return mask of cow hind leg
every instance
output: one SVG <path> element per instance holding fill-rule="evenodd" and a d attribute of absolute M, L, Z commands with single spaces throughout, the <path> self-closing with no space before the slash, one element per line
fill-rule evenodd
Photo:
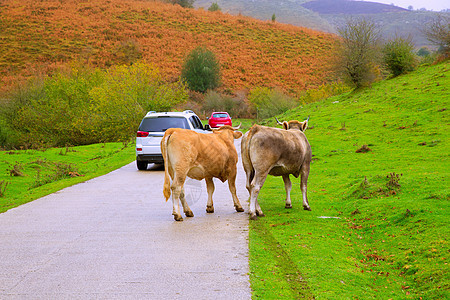
<path fill-rule="evenodd" d="M 263 185 L 267 177 L 268 173 L 268 171 L 264 172 L 255 172 L 255 175 L 251 183 L 250 204 L 249 212 L 251 220 L 256 220 L 258 215 L 259 216 L 263 217 L 264 215 L 260 207 L 257 199 L 259 192 Z"/>
<path fill-rule="evenodd" d="M 175 221 L 183 221 L 183 219 L 180 212 L 179 203 L 181 191 L 181 187 L 174 187 L 173 184 L 171 188 L 172 190 L 172 197 L 173 207 L 173 211 L 172 215 L 174 216 Z"/>
<path fill-rule="evenodd" d="M 208 198 L 206 212 L 209 213 L 214 213 L 214 207 L 212 197 L 215 187 L 212 178 L 205 178 L 207 188 Z"/>
<path fill-rule="evenodd" d="M 251 191 L 251 183 L 254 177 L 254 170 L 245 170 L 246 174 L 246 187 L 250 195 Z"/>
<path fill-rule="evenodd" d="M 291 190 L 292 186 L 292 184 L 289 177 L 289 174 L 288 174 L 281 176 L 283 177 L 284 185 L 285 185 L 286 197 L 285 208 L 290 209 L 292 208 L 292 205 L 290 195 Z"/>
<path fill-rule="evenodd" d="M 236 174 L 233 175 L 235 176 L 231 176 L 228 180 L 229 189 L 232 195 L 234 206 L 237 212 L 243 212 L 244 210 L 241 205 L 236 193 L 236 188 L 235 184 Z"/>
<path fill-rule="evenodd" d="M 183 188 L 180 195 L 181 205 L 182 203 L 184 214 L 185 212 L 186 217 L 194 217 L 194 215 L 192 211 L 188 205 L 186 199 L 185 200 L 185 195 L 184 186 Z"/>
<path fill-rule="evenodd" d="M 309 174 L 310 166 L 308 165 L 304 165 L 301 170 L 301 189 L 303 201 L 303 206 L 305 211 L 306 210 L 311 211 L 311 209 L 308 202 L 307 195 L 307 182 Z"/>
<path fill-rule="evenodd" d="M 180 212 L 179 204 L 180 200 L 184 208 L 184 206 L 183 202 L 185 202 L 184 197 L 184 184 L 186 177 L 187 176 L 176 172 L 174 174 L 174 179 L 172 183 L 171 189 L 172 189 L 173 212 L 174 219 L 177 221 L 183 221 L 183 219 Z M 179 199 L 181 198 L 182 193 L 183 195 L 183 199 Z"/>
<path fill-rule="evenodd" d="M 256 215 L 259 217 L 265 217 L 265 214 L 263 213 L 261 208 L 257 199 L 256 200 Z"/>

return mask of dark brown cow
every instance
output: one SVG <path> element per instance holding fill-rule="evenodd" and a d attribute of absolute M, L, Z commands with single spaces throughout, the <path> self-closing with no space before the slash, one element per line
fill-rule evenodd
<path fill-rule="evenodd" d="M 311 210 L 308 203 L 307 196 L 307 181 L 310 169 L 310 165 L 312 154 L 310 145 L 304 133 L 308 125 L 308 120 L 301 122 L 294 120 L 291 121 L 277 122 L 284 127 L 281 129 L 257 125 L 253 125 L 249 131 L 244 136 L 241 143 L 241 153 L 243 164 L 247 179 L 246 186 L 250 195 L 250 207 L 249 212 L 251 219 L 257 219 L 257 216 L 264 216 L 257 199 L 259 192 L 263 185 L 268 175 L 278 176 L 282 176 L 285 185 L 286 195 L 286 208 L 292 208 L 290 196 L 290 192 L 292 185 L 289 177 L 290 173 L 296 177 L 301 176 L 301 188 L 303 199 L 303 206 L 305 210 Z"/>
<path fill-rule="evenodd" d="M 199 180 L 205 179 L 207 187 L 208 197 L 207 208 L 206 210 L 209 214 L 214 212 L 212 196 L 214 189 L 213 177 L 218 178 L 223 182 L 227 180 L 236 211 L 240 212 L 244 211 L 236 194 L 235 180 L 237 171 L 236 166 L 238 159 L 237 151 L 234 145 L 234 140 L 241 137 L 243 133 L 236 131 L 241 126 L 234 128 L 230 126 L 224 126 L 208 134 L 198 133 L 192 130 L 173 128 L 167 130 L 161 141 L 161 149 L 164 160 L 165 168 L 165 176 L 163 192 L 167 202 L 172 192 L 173 210 L 173 214 L 176 221 L 183 221 L 178 204 L 180 199 L 184 212 L 187 217 L 193 217 L 193 214 L 186 201 L 184 191 L 184 184 L 187 176 L 194 179 Z M 173 181 L 171 185 L 170 181 L 171 177 Z"/>

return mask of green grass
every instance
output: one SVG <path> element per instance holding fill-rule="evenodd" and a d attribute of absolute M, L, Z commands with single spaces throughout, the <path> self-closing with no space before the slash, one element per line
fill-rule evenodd
<path fill-rule="evenodd" d="M 121 143 L 106 143 L 83 146 L 60 148 L 52 148 L 44 150 L 24 150 L 0 151 L 0 213 L 72 185 L 110 172 L 134 160 L 135 156 L 133 144 L 125 145 Z"/>
<path fill-rule="evenodd" d="M 370 88 L 345 94 L 292 110 L 277 118 L 281 120 L 302 119 L 312 115 L 306 133 L 314 154 L 308 185 L 308 197 L 312 212 L 302 210 L 299 179 L 293 179 L 293 209 L 284 209 L 284 186 L 281 177 L 268 177 L 259 195 L 259 202 L 266 216 L 250 223 L 250 276 L 254 299 L 419 299 L 450 299 L 449 250 L 448 239 L 450 235 L 449 182 L 449 141 L 450 66 L 449 62 L 421 68 L 414 73 L 377 83 Z M 372 150 L 364 154 L 355 152 L 365 144 Z M 267 120 L 266 125 L 275 126 L 275 120 Z M 321 216 L 338 217 L 334 218 L 318 218 Z"/>

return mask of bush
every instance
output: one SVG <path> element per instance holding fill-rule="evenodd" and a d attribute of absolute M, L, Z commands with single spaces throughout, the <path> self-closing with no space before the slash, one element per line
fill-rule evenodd
<path fill-rule="evenodd" d="M 408 72 L 414 70 L 416 63 L 414 51 L 414 46 L 410 39 L 405 39 L 400 37 L 396 37 L 396 38 L 386 43 L 383 50 L 383 55 L 384 61 L 388 69 L 390 70 L 394 77 Z"/>
<path fill-rule="evenodd" d="M 206 113 L 207 116 L 214 111 L 225 111 L 229 113 L 231 117 L 236 118 L 243 117 L 247 115 L 247 106 L 244 101 L 226 95 L 222 95 L 218 93 L 213 91 L 209 91 L 205 96 L 202 110 Z"/>
<path fill-rule="evenodd" d="M 156 67 L 139 61 L 131 66 L 118 66 L 105 71 L 79 68 L 75 67 L 67 72 L 62 72 L 44 80 L 30 82 L 27 86 L 16 90 L 0 111 L 0 123 L 5 123 L 0 132 L 0 142 L 2 146 L 13 147 L 22 146 L 36 148 L 43 146 L 51 146 L 80 145 L 100 142 L 119 141 L 127 141 L 131 139 L 143 115 L 150 110 L 167 110 L 179 103 L 188 100 L 186 88 L 180 83 L 164 83 Z"/>
<path fill-rule="evenodd" d="M 249 101 L 253 107 L 256 111 L 257 119 L 263 119 L 267 118 L 283 113 L 288 110 L 298 106 L 298 102 L 294 99 L 284 94 L 280 91 L 276 89 L 272 89 L 264 87 L 257 87 L 251 91 L 248 97 Z"/>
<path fill-rule="evenodd" d="M 209 8 L 208 7 L 208 11 L 212 11 L 210 12 L 216 11 L 220 11 L 221 9 L 218 4 L 217 2 L 213 2 Z"/>
<path fill-rule="evenodd" d="M 197 47 L 189 53 L 184 63 L 181 74 L 181 78 L 185 81 L 191 90 L 203 93 L 210 89 L 214 89 L 220 85 L 220 65 L 213 52 L 204 47 Z"/>
<path fill-rule="evenodd" d="M 91 101 L 95 119 L 94 122 L 96 131 L 101 135 L 97 138 L 109 141 L 117 140 L 121 141 L 129 139 L 133 134 L 142 118 L 145 113 L 152 110 L 157 111 L 164 111 L 169 110 L 180 102 L 184 102 L 188 99 L 188 95 L 184 85 L 177 83 L 164 83 L 158 69 L 148 64 L 140 62 L 136 63 L 131 66 L 118 66 L 110 68 L 104 75 L 104 82 L 90 91 Z"/>

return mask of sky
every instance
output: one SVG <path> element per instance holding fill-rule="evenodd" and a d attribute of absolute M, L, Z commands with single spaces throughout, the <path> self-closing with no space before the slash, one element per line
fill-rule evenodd
<path fill-rule="evenodd" d="M 422 8 L 426 8 L 427 10 L 440 11 L 444 9 L 450 9 L 450 0 L 366 0 L 366 1 L 383 3 L 386 4 L 393 4 L 400 7 L 407 8 L 411 5 L 415 11 L 416 10 Z"/>

